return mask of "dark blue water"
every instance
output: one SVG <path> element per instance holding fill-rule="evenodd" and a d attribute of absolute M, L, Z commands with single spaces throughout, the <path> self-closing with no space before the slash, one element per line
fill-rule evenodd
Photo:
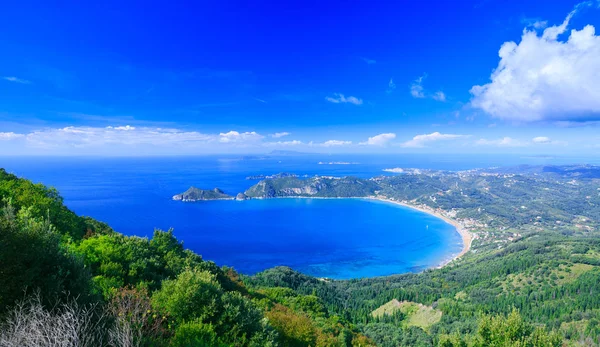
<path fill-rule="evenodd" d="M 556 163 L 556 160 L 545 158 L 414 156 L 321 156 L 239 158 L 232 156 L 152 158 L 0 158 L 0 166 L 20 176 L 58 188 L 69 208 L 82 215 L 87 215 L 108 223 L 116 230 L 128 235 L 151 236 L 154 228 L 167 229 L 174 228 L 175 234 L 189 248 L 220 265 L 232 266 L 242 273 L 250 274 L 278 265 L 286 265 L 315 276 L 337 278 L 352 278 L 420 271 L 436 265 L 460 251 L 463 243 L 453 227 L 432 216 L 391 204 L 357 199 L 285 199 L 186 203 L 173 201 L 171 197 L 192 185 L 207 189 L 218 187 L 231 194 L 242 192 L 258 181 L 244 179 L 249 175 L 291 172 L 299 174 L 370 177 L 383 174 L 382 169 L 393 167 L 410 167 L 455 170 L 528 163 Z M 358 163 L 353 165 L 318 165 L 319 161 L 344 161 Z"/>

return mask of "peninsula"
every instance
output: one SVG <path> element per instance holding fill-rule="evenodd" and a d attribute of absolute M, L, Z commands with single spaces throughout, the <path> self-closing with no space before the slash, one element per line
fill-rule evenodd
<path fill-rule="evenodd" d="M 204 191 L 193 188 L 182 194 L 174 196 L 174 200 L 191 201 L 223 199 L 310 198 L 354 198 L 375 199 L 403 205 L 434 215 L 455 226 L 463 241 L 464 248 L 457 258 L 468 252 L 473 244 L 480 251 L 502 249 L 530 234 L 549 229 L 562 234 L 587 236 L 590 231 L 597 230 L 600 224 L 597 220 L 583 216 L 597 215 L 600 204 L 599 186 L 600 167 L 585 166 L 528 166 L 471 170 L 454 172 L 403 168 L 385 169 L 384 172 L 397 173 L 368 178 L 321 176 L 309 177 L 287 174 L 272 175 L 260 181 L 235 198 L 220 191 Z"/>

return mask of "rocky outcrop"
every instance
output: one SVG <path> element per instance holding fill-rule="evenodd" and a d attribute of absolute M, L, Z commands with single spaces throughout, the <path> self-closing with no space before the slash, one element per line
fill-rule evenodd
<path fill-rule="evenodd" d="M 250 197 L 245 194 L 240 192 L 236 195 L 235 200 L 247 200 L 251 199 Z"/>
<path fill-rule="evenodd" d="M 225 193 L 219 188 L 215 188 L 211 190 L 205 190 L 193 187 L 190 187 L 186 192 L 172 196 L 173 200 L 179 201 L 190 202 L 198 201 L 215 200 L 231 200 L 235 198 Z"/>

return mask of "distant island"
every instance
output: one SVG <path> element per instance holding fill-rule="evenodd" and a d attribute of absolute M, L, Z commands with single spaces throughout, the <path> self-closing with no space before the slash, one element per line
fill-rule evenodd
<path fill-rule="evenodd" d="M 238 193 L 235 197 L 224 193 L 221 189 L 217 188 L 210 190 L 206 190 L 197 188 L 192 186 L 186 191 L 182 193 L 173 196 L 173 200 L 179 201 L 190 202 L 198 201 L 217 200 L 246 200 L 250 198 L 243 193 Z"/>

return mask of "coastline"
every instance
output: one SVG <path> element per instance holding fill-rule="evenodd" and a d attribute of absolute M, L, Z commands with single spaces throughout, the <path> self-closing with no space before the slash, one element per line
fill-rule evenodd
<path fill-rule="evenodd" d="M 447 265 L 453 261 L 463 256 L 470 251 L 474 237 L 472 233 L 466 230 L 466 228 L 458 222 L 433 210 L 427 209 L 417 206 L 411 205 L 407 203 L 379 196 L 365 197 L 365 199 L 375 200 L 394 204 L 409 208 L 432 215 L 437 218 L 441 219 L 447 223 L 455 227 L 457 233 L 461 236 L 463 243 L 463 250 L 451 258 L 444 260 L 437 266 L 434 268 L 441 268 Z"/>
<path fill-rule="evenodd" d="M 464 227 L 460 222 L 443 215 L 436 211 L 431 209 L 426 209 L 419 206 L 412 205 L 405 202 L 394 200 L 386 197 L 380 196 L 356 197 L 321 197 L 299 196 L 280 196 L 282 197 L 263 198 L 265 197 L 255 198 L 251 199 L 279 199 L 283 198 L 300 199 L 357 199 L 374 200 L 394 204 L 416 210 L 436 217 L 453 226 L 459 235 L 460 235 L 463 242 L 463 249 L 457 254 L 452 256 L 451 258 L 442 260 L 438 265 L 432 268 L 441 268 L 460 258 L 470 251 L 475 236 Z"/>

